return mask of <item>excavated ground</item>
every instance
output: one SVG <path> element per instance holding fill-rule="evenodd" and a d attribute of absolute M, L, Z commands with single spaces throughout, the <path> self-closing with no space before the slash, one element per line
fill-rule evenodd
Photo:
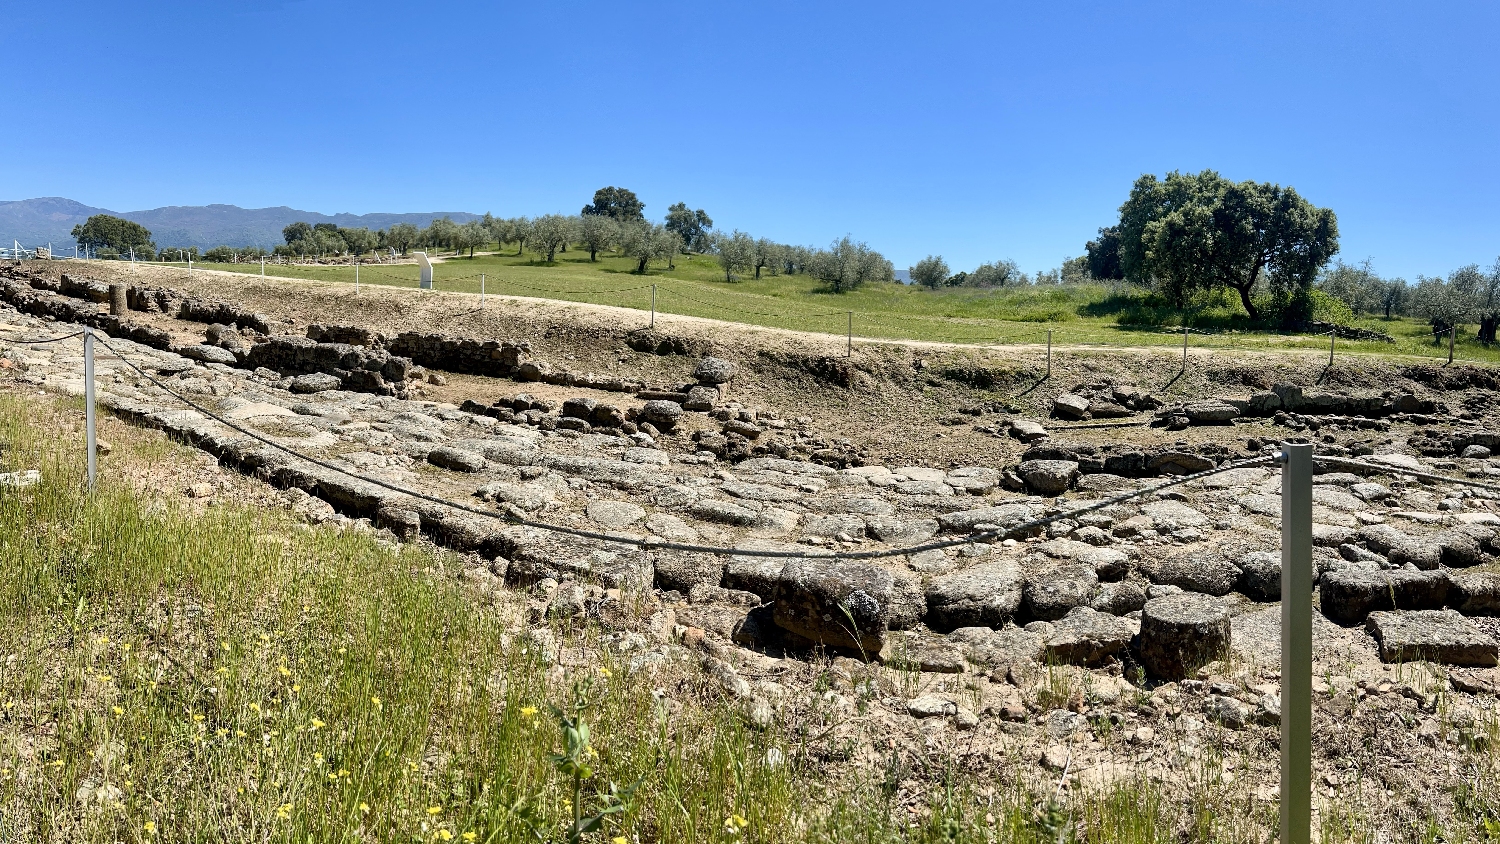
<path fill-rule="evenodd" d="M 714 414 L 684 413 L 676 426 L 563 426 L 557 408 L 580 397 L 633 410 L 641 401 L 619 393 L 428 370 L 401 398 L 337 390 L 293 394 L 289 376 L 191 360 L 172 352 L 111 339 L 127 359 L 182 394 L 283 446 L 374 479 L 503 513 L 615 534 L 747 549 L 846 550 L 894 549 L 1060 512 L 1169 474 L 1252 457 L 1286 436 L 1310 437 L 1323 451 L 1496 482 L 1500 467 L 1482 443 L 1500 446 L 1488 373 L 1413 367 L 1372 357 L 1326 370 L 1313 354 L 1196 354 L 1183 374 L 1174 354 L 1057 348 L 1048 380 L 1042 350 L 860 341 L 846 361 L 842 339 L 659 315 L 656 328 L 696 354 L 659 356 L 629 347 L 640 312 L 522 299 L 364 289 L 221 274 L 89 266 L 99 280 L 162 285 L 267 315 L 279 333 L 301 334 L 313 323 L 530 342 L 533 357 L 570 369 L 637 379 L 664 389 L 690 382 L 703 355 L 729 360 L 739 369 Z M 122 418 L 157 427 L 206 449 L 223 466 L 271 483 L 168 472 L 166 485 L 202 500 L 249 495 L 333 526 L 438 542 L 468 554 L 475 591 L 524 590 L 538 624 L 526 633 L 556 651 L 545 618 L 594 617 L 636 670 L 696 659 L 761 727 L 812 716 L 856 750 L 827 764 L 881 769 L 895 745 L 919 761 L 939 742 L 973 770 L 1095 787 L 1144 775 L 1183 795 L 1210 779 L 1228 803 L 1274 808 L 1279 712 L 1279 472 L 1272 466 L 1238 469 L 1019 537 L 849 564 L 670 551 L 558 536 L 411 499 L 283 455 L 189 410 L 107 354 L 97 364 L 102 402 Z M 1496 502 L 1486 490 L 1327 467 L 1316 479 L 1315 759 L 1321 811 L 1353 807 L 1398 840 L 1429 818 L 1465 823 L 1454 785 L 1492 797 L 1500 602 Z M 16 348 L 5 341 L 71 330 L 0 305 L 0 389 L 81 391 L 81 352 L 75 343 Z M 1290 412 L 1209 425 L 1207 399 L 1260 402 L 1277 383 L 1386 403 L 1372 416 Z M 784 450 L 729 462 L 699 447 L 737 421 Z M 1097 410 L 1118 402 L 1137 406 L 1120 419 L 1052 420 L 1054 401 L 1078 393 Z M 184 347 L 204 343 L 203 324 L 132 311 Z M 1157 466 L 1129 478 L 1088 464 L 1134 452 Z M 491 412 L 494 402 L 525 392 L 552 412 Z M 1174 672 L 1171 659 L 1221 636 L 1221 647 Z M 1146 426 L 1158 405 L 1174 430 Z"/>

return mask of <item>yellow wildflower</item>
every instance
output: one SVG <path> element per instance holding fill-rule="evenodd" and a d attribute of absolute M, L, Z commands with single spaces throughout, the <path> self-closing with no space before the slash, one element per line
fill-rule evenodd
<path fill-rule="evenodd" d="M 102 636 L 97 639 L 99 645 L 105 645 L 109 644 L 110 639 L 106 636 Z"/>
<path fill-rule="evenodd" d="M 288 667 L 284 664 L 278 666 L 277 671 L 283 676 L 290 676 L 291 673 Z"/>
<path fill-rule="evenodd" d="M 627 839 L 623 836 L 617 836 L 611 839 L 611 844 L 628 844 Z"/>
<path fill-rule="evenodd" d="M 246 732 L 242 730 L 236 730 L 234 735 L 238 738 L 243 738 L 246 736 Z"/>
<path fill-rule="evenodd" d="M 217 673 L 221 675 L 227 675 L 230 673 L 227 667 L 222 666 L 217 669 Z"/>
<path fill-rule="evenodd" d="M 477 838 L 477 834 L 472 831 L 468 831 L 463 833 L 462 837 L 465 842 L 469 842 L 472 844 Z"/>
<path fill-rule="evenodd" d="M 311 721 L 311 726 L 313 730 L 316 730 L 326 726 L 324 722 L 314 717 Z"/>
<path fill-rule="evenodd" d="M 111 707 L 111 710 L 114 715 L 119 716 L 123 715 L 124 711 L 122 707 L 116 705 Z"/>
<path fill-rule="evenodd" d="M 520 708 L 519 713 L 522 717 L 529 719 L 534 719 L 538 712 L 538 708 L 531 706 L 527 706 Z"/>
<path fill-rule="evenodd" d="M 193 722 L 200 722 L 204 721 L 204 715 L 196 713 L 192 717 Z"/>
<path fill-rule="evenodd" d="M 340 647 L 337 652 L 337 653 L 341 655 L 346 654 L 347 650 L 345 647 Z"/>
<path fill-rule="evenodd" d="M 255 713 L 260 714 L 262 710 L 259 704 L 253 702 L 249 704 L 249 709 Z"/>
<path fill-rule="evenodd" d="M 599 669 L 599 673 L 606 679 L 612 677 L 612 673 L 609 668 L 601 666 Z"/>
<path fill-rule="evenodd" d="M 293 806 L 290 802 L 289 804 L 284 804 L 278 808 L 276 813 L 279 820 L 288 820 Z"/>
<path fill-rule="evenodd" d="M 442 828 L 437 831 L 436 836 L 439 839 L 443 841 L 450 841 L 453 837 L 452 833 L 447 828 Z"/>
<path fill-rule="evenodd" d="M 371 698 L 372 703 L 377 710 L 383 709 L 381 700 L 377 695 Z"/>
<path fill-rule="evenodd" d="M 439 806 L 432 806 L 428 807 L 426 811 L 429 816 L 436 816 L 442 812 L 442 808 Z"/>
<path fill-rule="evenodd" d="M 294 684 L 292 687 L 292 691 L 295 693 L 300 693 L 300 684 Z"/>
<path fill-rule="evenodd" d="M 361 802 L 358 807 L 362 813 L 368 813 L 371 809 L 368 803 Z"/>
<path fill-rule="evenodd" d="M 143 825 L 143 830 L 148 834 L 154 833 L 156 829 L 156 825 L 151 821 L 146 821 Z"/>

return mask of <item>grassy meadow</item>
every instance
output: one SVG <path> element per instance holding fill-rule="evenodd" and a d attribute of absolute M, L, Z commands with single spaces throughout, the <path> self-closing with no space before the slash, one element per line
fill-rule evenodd
<path fill-rule="evenodd" d="M 897 283 L 871 285 L 838 295 L 807 275 L 747 277 L 728 282 L 712 256 L 677 256 L 673 269 L 655 261 L 644 275 L 635 274 L 635 260 L 601 253 L 596 263 L 575 247 L 549 264 L 510 248 L 468 256 L 447 256 L 433 269 L 436 289 L 479 294 L 482 273 L 486 292 L 650 310 L 654 285 L 658 312 L 841 335 L 852 328 L 855 337 L 985 344 L 1045 344 L 1049 328 L 1056 345 L 1114 347 L 1181 346 L 1184 319 L 1193 331 L 1188 341 L 1194 348 L 1327 350 L 1329 338 L 1242 329 L 1247 321 L 1236 297 L 1221 295 L 1201 295 L 1184 313 L 1130 287 L 1099 284 L 1036 286 L 990 290 L 955 288 L 934 291 Z M 1446 344 L 1433 344 L 1425 321 L 1361 316 L 1353 324 L 1395 336 L 1396 343 L 1337 341 L 1338 354 L 1383 354 L 1447 360 Z M 267 265 L 268 275 L 352 284 L 356 278 L 353 266 Z M 359 283 L 417 288 L 418 272 L 415 265 L 361 266 Z M 1500 362 L 1500 350 L 1487 349 L 1474 338 L 1458 339 L 1454 357 L 1473 362 Z M 194 264 L 209 269 L 258 274 L 260 263 L 244 264 Z"/>

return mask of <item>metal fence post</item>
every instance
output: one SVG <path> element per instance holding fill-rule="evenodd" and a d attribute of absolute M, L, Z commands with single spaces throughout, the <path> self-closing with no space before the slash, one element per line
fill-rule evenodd
<path fill-rule="evenodd" d="M 90 492 L 94 489 L 96 481 L 97 462 L 96 415 L 95 410 L 94 345 L 93 330 L 85 325 L 84 330 L 84 371 L 86 414 L 87 474 Z"/>
<path fill-rule="evenodd" d="M 260 274 L 263 278 L 265 274 L 265 258 L 263 254 L 260 258 Z"/>
<path fill-rule="evenodd" d="M 1311 716 L 1312 646 L 1311 607 L 1312 581 L 1312 500 L 1313 444 L 1283 443 L 1280 457 L 1282 474 L 1281 550 L 1282 562 L 1281 633 L 1281 731 L 1280 844 L 1306 844 L 1310 841 L 1311 807 Z"/>
<path fill-rule="evenodd" d="M 650 328 L 654 329 L 654 320 L 656 311 L 657 291 L 657 285 L 653 284 L 651 287 L 651 305 Z"/>
<path fill-rule="evenodd" d="M 1452 364 L 1454 357 L 1454 349 L 1456 334 L 1456 325 L 1454 326 L 1450 326 L 1450 339 L 1448 351 L 1448 364 Z"/>
<path fill-rule="evenodd" d="M 360 290 L 360 267 L 358 262 L 356 259 L 355 263 L 356 289 L 356 294 L 358 294 Z"/>
<path fill-rule="evenodd" d="M 1046 376 L 1050 379 L 1052 372 L 1052 350 L 1053 330 L 1048 328 L 1047 333 L 1046 362 Z"/>
<path fill-rule="evenodd" d="M 1330 353 L 1328 366 L 1332 368 L 1334 361 L 1334 345 L 1336 337 L 1336 331 L 1332 330 L 1330 332 Z"/>
<path fill-rule="evenodd" d="M 846 357 L 852 358 L 852 322 L 853 312 L 849 310 L 848 315 L 847 344 L 846 349 Z"/>
<path fill-rule="evenodd" d="M 1188 327 L 1184 322 L 1183 331 L 1183 354 L 1182 371 L 1185 373 L 1187 367 L 1188 355 Z"/>
<path fill-rule="evenodd" d="M 481 272 L 480 276 L 481 282 L 481 305 L 483 306 L 485 299 L 485 274 Z"/>

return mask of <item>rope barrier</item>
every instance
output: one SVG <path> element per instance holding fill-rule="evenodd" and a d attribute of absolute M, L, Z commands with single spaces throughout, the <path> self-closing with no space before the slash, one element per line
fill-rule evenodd
<path fill-rule="evenodd" d="M 1315 460 L 1331 464 L 1363 469 L 1473 487 L 1493 492 L 1500 493 L 1500 485 L 1492 484 L 1461 478 L 1457 478 L 1400 467 L 1372 463 L 1334 456 L 1315 455 Z"/>
<path fill-rule="evenodd" d="M 328 462 L 308 456 L 236 424 L 167 387 L 133 362 L 121 355 L 120 359 L 135 372 L 161 390 L 199 413 L 235 431 L 295 458 L 359 481 L 410 497 L 472 514 L 506 521 L 513 524 L 583 538 L 628 545 L 645 549 L 670 550 L 721 555 L 785 558 L 825 558 L 851 560 L 886 558 L 967 545 L 978 541 L 1024 535 L 1058 521 L 1096 511 L 1234 469 L 1259 465 L 1274 460 L 1274 455 L 1258 457 L 1183 476 L 1155 485 L 1007 527 L 977 532 L 962 538 L 932 542 L 910 547 L 872 551 L 776 550 L 747 549 L 679 543 L 595 532 L 532 520 L 511 512 L 499 513 L 469 506 L 358 474 Z M 96 334 L 101 344 L 116 354 L 122 354 L 102 336 Z"/>
<path fill-rule="evenodd" d="M 25 340 L 27 339 L 6 339 L 5 342 L 21 345 L 41 345 L 59 342 L 82 336 L 84 332 L 80 331 L 74 333 L 52 338 Z"/>

